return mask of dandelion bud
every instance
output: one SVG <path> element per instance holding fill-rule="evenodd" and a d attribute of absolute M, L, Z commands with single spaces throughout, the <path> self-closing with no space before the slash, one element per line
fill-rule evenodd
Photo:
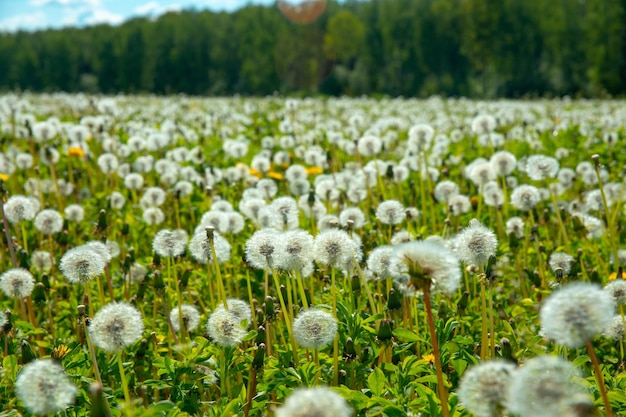
<path fill-rule="evenodd" d="M 46 291 L 44 284 L 40 282 L 36 283 L 33 291 L 31 295 L 32 297 L 33 302 L 37 304 L 42 304 L 46 302 L 46 296 L 45 289 Z"/>
<path fill-rule="evenodd" d="M 33 351 L 28 342 L 29 341 L 23 340 L 20 345 L 21 349 L 21 354 L 22 364 L 26 365 L 27 364 L 35 360 L 36 356 Z"/>
<path fill-rule="evenodd" d="M 257 346 L 254 357 L 252 363 L 253 367 L 258 370 L 262 369 L 264 365 L 264 361 L 266 350 L 266 346 L 263 342 L 257 345 Z"/>
<path fill-rule="evenodd" d="M 392 311 L 400 309 L 402 306 L 402 299 L 399 293 L 397 292 L 392 288 L 389 292 L 387 305 L 388 309 Z"/>
<path fill-rule="evenodd" d="M 264 313 L 268 321 L 272 321 L 275 318 L 276 314 L 274 302 L 273 298 L 269 296 L 268 295 L 265 299 L 264 306 Z"/>
<path fill-rule="evenodd" d="M 377 340 L 384 342 L 391 340 L 393 336 L 393 320 L 388 319 L 381 320 L 377 334 Z"/>

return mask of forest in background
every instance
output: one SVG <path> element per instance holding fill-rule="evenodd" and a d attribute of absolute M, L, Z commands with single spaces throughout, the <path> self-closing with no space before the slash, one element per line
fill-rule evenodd
<path fill-rule="evenodd" d="M 311 24 L 292 23 L 276 6 L 249 5 L 232 13 L 189 10 L 164 15 L 155 20 L 136 18 L 114 27 L 108 25 L 0 34 L 0 90 L 175 94 L 206 95 L 240 95 L 296 94 L 426 96 L 434 94 L 490 98 L 570 95 L 583 96 L 618 96 L 626 93 L 626 0 L 347 0 L 340 3 L 329 1 L 323 14 Z"/>

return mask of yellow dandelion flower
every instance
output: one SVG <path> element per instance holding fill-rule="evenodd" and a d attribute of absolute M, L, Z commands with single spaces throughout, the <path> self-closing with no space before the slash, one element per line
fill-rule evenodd
<path fill-rule="evenodd" d="M 280 173 L 275 171 L 269 171 L 268 173 L 268 177 L 273 178 L 271 179 L 281 180 L 284 178 L 283 174 Z"/>
<path fill-rule="evenodd" d="M 60 344 L 54 348 L 51 355 L 53 359 L 60 360 L 64 357 L 70 352 L 70 348 L 66 345 Z"/>
<path fill-rule="evenodd" d="M 615 280 L 617 277 L 617 272 L 614 272 L 609 275 L 608 280 L 611 281 Z M 621 277 L 622 279 L 626 279 L 626 273 L 624 272 L 622 272 Z"/>
<path fill-rule="evenodd" d="M 5 181 L 5 182 L 8 181 L 9 177 L 7 174 L 1 173 L 0 174 L 0 180 Z"/>
<path fill-rule="evenodd" d="M 308 175 L 315 175 L 323 173 L 323 168 L 318 166 L 314 166 L 306 168 L 306 171 Z"/>
<path fill-rule="evenodd" d="M 68 156 L 84 157 L 84 152 L 82 148 L 78 147 L 70 147 L 68 150 Z"/>
<path fill-rule="evenodd" d="M 262 173 L 259 171 L 253 168 L 250 168 L 249 173 L 249 174 L 258 177 L 256 178 L 260 178 L 262 177 Z"/>
<path fill-rule="evenodd" d="M 435 360 L 435 358 L 433 354 L 425 354 L 427 355 L 423 355 L 421 359 L 424 361 L 430 363 L 428 364 L 433 364 Z"/>

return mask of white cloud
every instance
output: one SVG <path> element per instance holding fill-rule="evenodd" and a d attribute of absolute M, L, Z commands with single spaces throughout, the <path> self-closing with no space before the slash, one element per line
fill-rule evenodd
<path fill-rule="evenodd" d="M 205 0 L 204 4 L 205 3 L 207 7 L 213 10 L 217 10 L 232 11 L 242 7 L 250 1 L 245 2 L 240 0 Z M 257 3 L 259 2 L 254 2 Z"/>
<path fill-rule="evenodd" d="M 163 6 L 154 0 L 139 6 L 134 9 L 134 14 L 140 16 L 149 16 L 155 18 L 168 12 L 178 12 L 182 10 L 182 6 L 176 3 Z"/>
<path fill-rule="evenodd" d="M 134 13 L 140 15 L 151 14 L 161 9 L 162 6 L 157 2 L 156 1 L 152 1 L 139 6 L 138 6 L 134 9 Z"/>
<path fill-rule="evenodd" d="M 124 16 L 109 11 L 105 9 L 95 9 L 84 19 L 83 23 L 86 25 L 92 25 L 105 23 L 106 24 L 116 25 L 121 23 L 125 20 Z"/>
<path fill-rule="evenodd" d="M 72 6 L 82 6 L 97 7 L 101 5 L 101 0 L 30 0 L 30 5 L 37 7 L 49 5 Z"/>
<path fill-rule="evenodd" d="M 19 14 L 0 20 L 0 31 L 4 31 L 13 32 L 19 30 L 27 30 L 40 29 L 46 27 L 48 22 L 46 15 L 40 11 L 39 12 L 33 13 Z"/>

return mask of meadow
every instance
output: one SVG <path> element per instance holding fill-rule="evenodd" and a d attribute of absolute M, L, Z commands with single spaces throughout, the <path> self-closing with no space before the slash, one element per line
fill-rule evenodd
<path fill-rule="evenodd" d="M 283 98 L 212 98 L 27 94 L 0 96 L 0 179 L 3 229 L 0 247 L 0 417 L 39 415 L 86 416 L 275 416 L 279 417 L 420 416 L 565 416 L 626 415 L 624 344 L 626 285 L 621 267 L 626 261 L 624 222 L 626 105 L 621 101 L 599 100 L 477 101 L 458 99 Z"/>

